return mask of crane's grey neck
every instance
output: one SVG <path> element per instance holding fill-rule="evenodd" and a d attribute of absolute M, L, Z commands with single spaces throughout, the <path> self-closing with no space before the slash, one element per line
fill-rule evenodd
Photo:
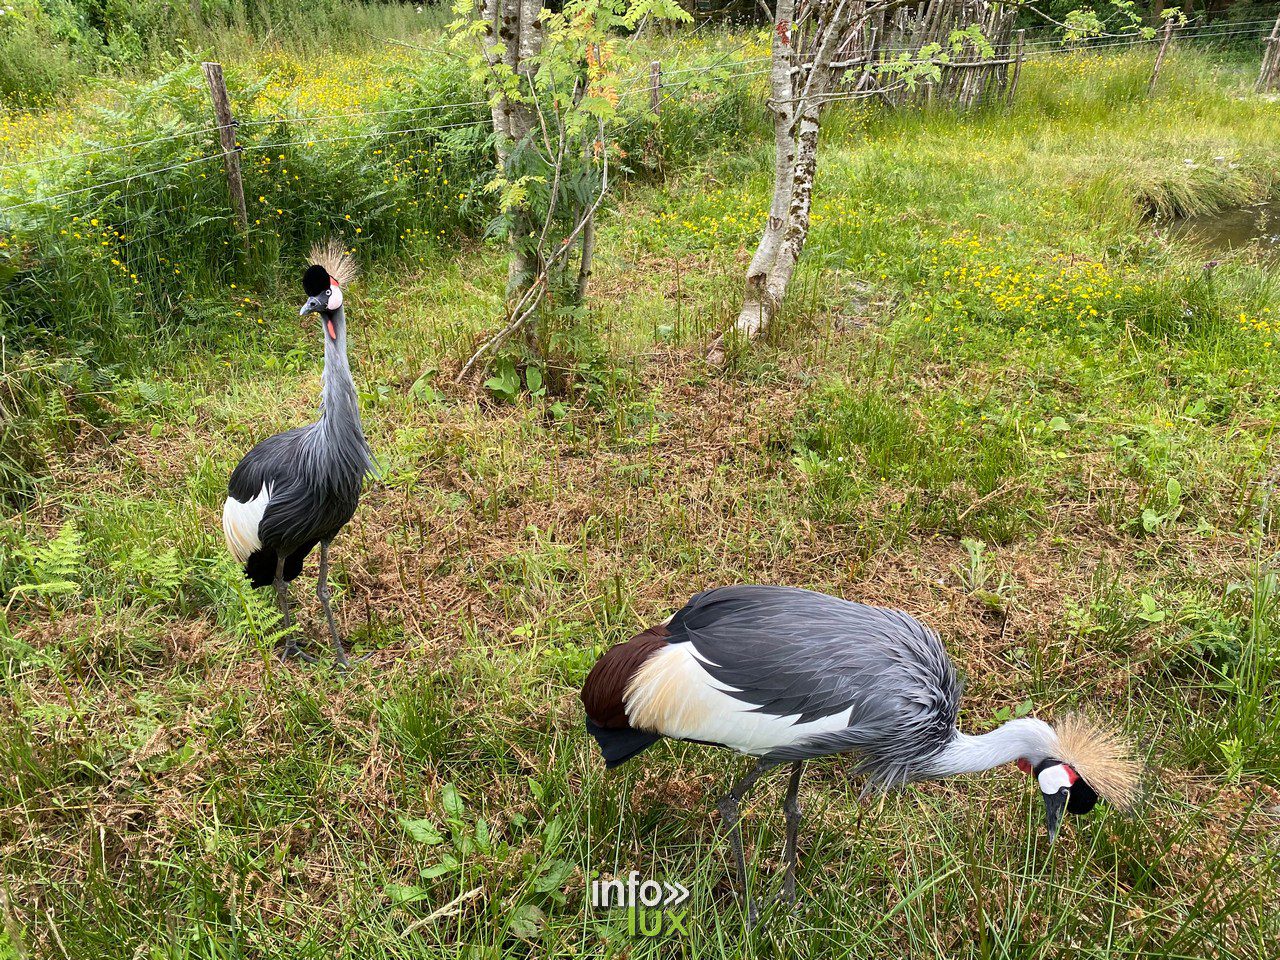
<path fill-rule="evenodd" d="M 342 487 L 354 485 L 357 492 L 360 483 L 373 464 L 362 428 L 355 386 L 348 361 L 344 307 L 339 307 L 331 316 L 338 336 L 333 341 L 322 331 L 325 349 L 320 411 L 316 434 L 322 445 L 325 480 Z"/>
<path fill-rule="evenodd" d="M 1006 722 L 995 730 L 981 735 L 969 735 L 957 730 L 949 744 L 929 761 L 923 776 L 930 779 L 983 771 L 1021 759 L 1026 759 L 1034 765 L 1045 759 L 1053 757 L 1058 749 L 1057 736 L 1048 724 L 1033 718 L 1022 718 Z"/>

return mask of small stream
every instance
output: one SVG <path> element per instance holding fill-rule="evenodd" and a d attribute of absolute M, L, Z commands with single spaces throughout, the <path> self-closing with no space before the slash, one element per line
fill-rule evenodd
<path fill-rule="evenodd" d="M 1208 259 L 1252 245 L 1256 247 L 1259 260 L 1264 264 L 1280 265 L 1280 200 L 1270 200 L 1238 208 L 1171 221 L 1166 228 L 1168 238 L 1198 249 Z"/>

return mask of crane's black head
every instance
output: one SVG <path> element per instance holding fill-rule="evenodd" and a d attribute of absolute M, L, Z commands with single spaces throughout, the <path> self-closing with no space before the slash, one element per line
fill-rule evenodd
<path fill-rule="evenodd" d="M 1051 844 L 1055 838 L 1064 812 L 1079 815 L 1088 814 L 1099 800 L 1098 794 L 1070 764 L 1051 758 L 1043 760 L 1032 768 L 1026 761 L 1020 761 L 1019 765 L 1024 771 L 1034 773 L 1041 791 L 1046 813 L 1046 823 Z"/>
<path fill-rule="evenodd" d="M 330 340 L 337 341 L 339 333 L 334 316 L 343 303 L 343 295 L 338 281 L 332 277 L 326 267 L 318 264 L 311 264 L 303 274 L 304 293 L 309 297 L 300 310 L 302 316 L 313 313 L 319 313 L 324 321 L 326 332 Z"/>

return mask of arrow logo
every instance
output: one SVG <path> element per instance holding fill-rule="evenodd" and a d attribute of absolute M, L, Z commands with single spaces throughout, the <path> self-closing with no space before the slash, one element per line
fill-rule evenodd
<path fill-rule="evenodd" d="M 665 889 L 664 906 L 670 907 L 677 906 L 685 901 L 689 896 L 689 890 L 682 884 L 663 881 L 663 885 Z"/>

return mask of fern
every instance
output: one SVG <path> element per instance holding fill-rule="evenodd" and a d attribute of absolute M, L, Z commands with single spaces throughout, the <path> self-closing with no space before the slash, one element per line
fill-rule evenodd
<path fill-rule="evenodd" d="M 67 521 L 53 538 L 41 545 L 24 544 L 22 553 L 26 566 L 26 581 L 13 586 L 13 594 L 33 594 L 45 600 L 78 596 L 83 588 L 87 551 L 81 533 L 73 521 Z"/>
<path fill-rule="evenodd" d="M 281 643 L 293 628 L 282 628 L 283 618 L 272 591 L 257 590 L 251 587 L 241 568 L 227 557 L 221 556 L 214 562 L 210 586 L 220 625 L 231 637 L 266 648 L 271 648 Z"/>
<path fill-rule="evenodd" d="M 126 594 L 158 603 L 168 603 L 178 599 L 178 591 L 185 577 L 185 569 L 179 553 L 175 548 L 158 551 L 136 546 L 125 555 L 113 561 L 111 565 L 112 573 L 121 584 Z"/>

